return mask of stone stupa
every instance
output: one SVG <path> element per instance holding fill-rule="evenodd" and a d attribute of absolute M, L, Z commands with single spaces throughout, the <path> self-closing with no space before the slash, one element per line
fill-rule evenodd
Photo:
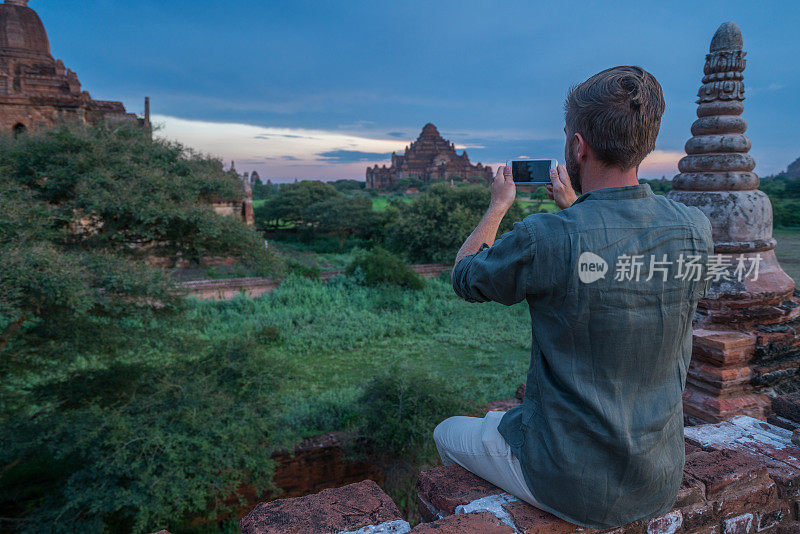
<path fill-rule="evenodd" d="M 712 39 L 698 96 L 697 119 L 691 127 L 692 138 L 685 145 L 687 155 L 679 163 L 680 173 L 673 180 L 674 189 L 668 197 L 699 209 L 711 220 L 714 243 L 714 258 L 719 274 L 713 276 L 709 294 L 700 302 L 695 322 L 693 353 L 684 400 L 685 413 L 689 422 L 716 422 L 736 414 L 745 414 L 764 419 L 769 415 L 770 396 L 799 389 L 798 368 L 800 345 L 796 322 L 800 307 L 794 296 L 795 282 L 781 269 L 774 252 L 776 241 L 772 235 L 772 206 L 766 194 L 758 190 L 759 178 L 754 172 L 755 162 L 749 153 L 751 142 L 745 134 L 743 73 L 746 64 L 741 31 L 734 22 L 726 22 L 719 27 Z M 734 276 L 738 264 L 748 270 L 747 276 Z"/>

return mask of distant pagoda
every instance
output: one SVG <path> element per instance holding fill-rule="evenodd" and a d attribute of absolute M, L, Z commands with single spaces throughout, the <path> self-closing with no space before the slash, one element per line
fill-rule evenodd
<path fill-rule="evenodd" d="M 491 182 L 493 169 L 480 163 L 472 165 L 465 150 L 460 156 L 456 152 L 454 144 L 441 137 L 437 129 L 432 123 L 428 123 L 423 128 L 417 140 L 407 147 L 403 155 L 392 154 L 390 167 L 377 165 L 366 170 L 366 187 L 377 189 L 391 188 L 397 184 L 398 180 L 405 178 L 417 178 L 427 182 L 433 180 L 472 180 L 479 179 Z"/>

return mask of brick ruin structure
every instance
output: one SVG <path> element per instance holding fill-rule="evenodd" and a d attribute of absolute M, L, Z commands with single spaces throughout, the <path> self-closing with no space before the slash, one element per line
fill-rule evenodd
<path fill-rule="evenodd" d="M 405 178 L 416 178 L 427 182 L 433 180 L 484 180 L 488 182 L 492 181 L 492 168 L 479 163 L 472 165 L 465 150 L 460 156 L 456 152 L 454 144 L 443 138 L 433 124 L 429 123 L 424 126 L 420 135 L 411 145 L 407 146 L 403 155 L 391 154 L 391 167 L 377 165 L 366 170 L 366 188 L 384 189 L 396 186 L 399 180 Z"/>
<path fill-rule="evenodd" d="M 11 132 L 18 134 L 28 130 L 54 126 L 62 121 L 77 121 L 84 124 L 91 124 L 104 120 L 130 120 L 149 128 L 149 107 L 146 101 L 144 118 L 138 118 L 135 114 L 127 113 L 121 102 L 93 100 L 88 92 L 83 90 L 75 72 L 65 67 L 63 61 L 53 59 L 47 34 L 41 20 L 35 11 L 27 6 L 29 0 L 6 0 L 0 7 L 0 132 Z"/>
<path fill-rule="evenodd" d="M 668 197 L 699 209 L 711 220 L 714 243 L 714 260 L 723 275 L 714 274 L 708 297 L 700 302 L 695 322 L 692 362 L 688 374 L 683 409 L 688 422 L 718 422 L 736 414 L 745 414 L 764 420 L 770 411 L 770 398 L 799 388 L 797 374 L 800 361 L 800 337 L 797 333 L 800 308 L 794 295 L 795 283 L 781 268 L 774 253 L 776 242 L 772 235 L 772 207 L 767 195 L 758 190 L 759 178 L 753 171 L 756 162 L 748 153 L 752 143 L 745 135 L 743 74 L 746 64 L 741 31 L 734 22 L 721 24 L 712 39 L 698 96 L 697 119 L 691 127 L 692 138 L 685 145 L 687 155 L 679 163 L 680 173 L 673 180 L 674 189 Z M 758 269 L 741 279 L 732 275 L 739 264 Z"/>
<path fill-rule="evenodd" d="M 235 162 L 231 161 L 231 171 L 235 172 L 240 179 L 242 188 L 242 196 L 234 199 L 215 199 L 212 205 L 215 212 L 222 215 L 235 217 L 242 221 L 246 224 L 251 226 L 255 225 L 253 202 L 252 182 L 249 173 L 245 172 L 242 176 L 235 170 Z"/>
<path fill-rule="evenodd" d="M 389 496 L 372 480 L 352 483 L 344 478 L 336 488 L 298 497 L 291 490 L 283 499 L 259 503 L 238 523 L 243 534 L 282 534 L 290 532 L 309 534 L 339 533 L 446 534 L 570 534 L 574 533 L 633 534 L 800 534 L 799 508 L 800 500 L 800 451 L 790 430 L 745 416 L 737 416 L 727 421 L 685 428 L 685 463 L 682 482 L 672 510 L 662 515 L 603 530 L 582 528 L 527 504 L 457 465 L 433 467 L 420 473 L 416 486 L 420 523 L 412 527 Z M 789 407 L 782 413 L 800 420 L 800 399 L 787 396 L 783 400 Z"/>

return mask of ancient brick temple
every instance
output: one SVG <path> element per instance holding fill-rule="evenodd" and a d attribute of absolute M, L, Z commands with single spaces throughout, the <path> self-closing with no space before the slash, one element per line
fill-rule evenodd
<path fill-rule="evenodd" d="M 670 198 L 701 209 L 711 220 L 714 244 L 712 283 L 708 297 L 700 302 L 695 322 L 693 353 L 684 400 L 684 411 L 689 422 L 717 422 L 736 414 L 746 414 L 763 420 L 770 413 L 770 397 L 800 388 L 797 374 L 800 361 L 800 337 L 798 333 L 800 306 L 794 295 L 795 283 L 781 268 L 774 253 L 776 242 L 772 235 L 772 207 L 767 195 L 758 190 L 759 178 L 753 171 L 756 162 L 748 153 L 752 142 L 745 136 L 743 72 L 746 64 L 741 31 L 732 21 L 721 25 L 712 39 L 698 96 L 697 119 L 691 127 L 692 137 L 686 144 L 687 155 L 679 163 L 680 174 L 673 179 L 674 190 L 669 194 Z M 743 277 L 735 273 L 741 265 L 749 272 Z"/>
<path fill-rule="evenodd" d="M 454 144 L 443 138 L 433 124 L 429 123 L 424 126 L 417 140 L 407 147 L 403 155 L 392 154 L 390 167 L 376 165 L 366 170 L 366 187 L 378 189 L 394 187 L 401 178 L 417 178 L 425 181 L 436 180 L 472 180 L 476 179 L 492 181 L 492 168 L 479 163 L 472 165 L 465 150 L 460 156 L 456 152 Z"/>
<path fill-rule="evenodd" d="M 76 120 L 85 124 L 90 124 L 103 120 L 132 120 L 149 127 L 149 114 L 146 110 L 144 119 L 138 119 L 136 115 L 127 113 L 122 103 L 118 102 L 93 100 L 88 92 L 82 90 L 77 74 L 64 66 L 63 62 L 52 57 L 46 31 L 37 13 L 27 6 L 28 0 L 6 0 L 0 7 L 0 132 L 20 133 L 26 130 L 52 126 L 63 120 Z"/>

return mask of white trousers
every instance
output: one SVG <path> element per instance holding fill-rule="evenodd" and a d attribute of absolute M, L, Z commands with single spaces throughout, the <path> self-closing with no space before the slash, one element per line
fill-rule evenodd
<path fill-rule="evenodd" d="M 540 507 L 531 493 L 525 481 L 518 458 L 513 454 L 505 440 L 497 430 L 499 423 L 505 412 L 489 411 L 484 418 L 460 416 L 451 417 L 445 420 L 434 429 L 433 436 L 440 456 L 444 465 L 457 464 L 520 499 L 534 506 Z"/>

